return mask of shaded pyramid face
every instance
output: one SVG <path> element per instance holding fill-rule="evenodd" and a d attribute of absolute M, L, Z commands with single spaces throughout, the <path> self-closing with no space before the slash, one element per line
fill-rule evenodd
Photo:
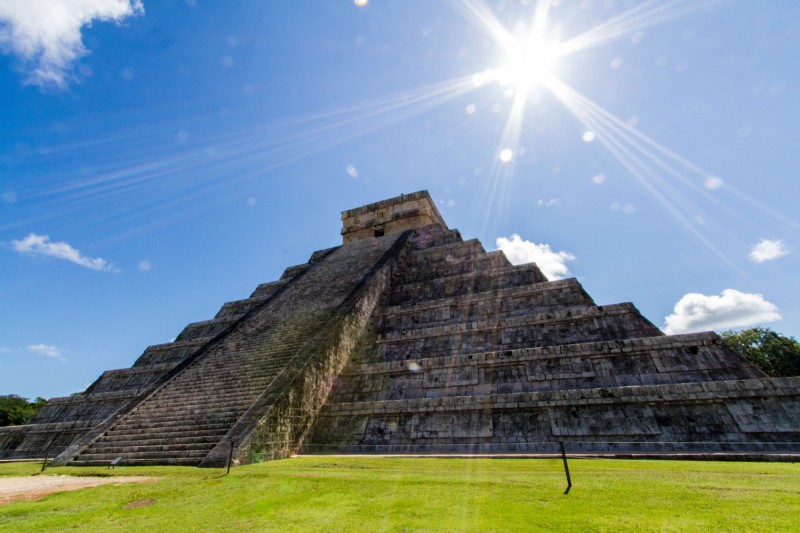
<path fill-rule="evenodd" d="M 0 455 L 8 457 L 41 456 L 47 448 L 63 464 L 105 464 L 119 457 L 121 464 L 223 465 L 231 454 L 243 463 L 286 457 L 296 453 L 530 453 L 555 451 L 562 440 L 570 450 L 597 453 L 641 453 L 720 452 L 795 453 L 800 436 L 800 378 L 768 379 L 711 333 L 665 336 L 630 303 L 597 306 L 574 278 L 549 282 L 534 264 L 512 266 L 501 252 L 486 252 L 478 240 L 466 240 L 446 225 L 427 192 L 421 191 L 343 212 L 343 246 L 313 253 L 308 263 L 288 268 L 280 280 L 260 285 L 249 298 L 225 304 L 213 320 L 188 325 L 173 343 L 149 347 L 130 369 L 107 371 L 84 393 L 51 401 L 31 424 L 0 430 Z"/>

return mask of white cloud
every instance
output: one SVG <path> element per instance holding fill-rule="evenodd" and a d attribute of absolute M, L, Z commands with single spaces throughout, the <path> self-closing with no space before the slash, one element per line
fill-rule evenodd
<path fill-rule="evenodd" d="M 724 289 L 720 295 L 706 295 L 698 293 L 689 293 L 685 295 L 676 303 L 672 314 L 665 318 L 664 332 L 668 334 L 675 334 L 755 325 L 759 323 L 776 321 L 782 318 L 777 307 L 759 294 L 744 293 L 733 289 Z"/>
<path fill-rule="evenodd" d="M 25 82 L 44 88 L 66 88 L 73 63 L 89 53 L 82 42 L 81 29 L 95 21 L 112 21 L 119 23 L 126 18 L 145 13 L 141 0 L 1 0 L 0 5 L 0 50 L 16 55 L 29 71 Z"/>
<path fill-rule="evenodd" d="M 11 348 L 7 347 L 0 347 L 0 353 L 6 353 L 14 351 Z"/>
<path fill-rule="evenodd" d="M 53 242 L 49 241 L 49 236 L 31 233 L 22 240 L 12 240 L 11 245 L 14 250 L 22 254 L 41 255 L 49 256 L 69 261 L 93 270 L 114 272 L 118 271 L 113 265 L 101 258 L 91 258 L 81 255 L 79 251 L 75 249 L 66 242 Z"/>
<path fill-rule="evenodd" d="M 781 240 L 772 240 L 762 239 L 752 248 L 748 256 L 750 260 L 756 263 L 762 263 L 766 261 L 770 261 L 786 255 L 789 253 L 785 246 Z"/>
<path fill-rule="evenodd" d="M 533 242 L 524 240 L 517 234 L 513 234 L 510 238 L 500 237 L 496 239 L 497 249 L 502 250 L 512 264 L 516 265 L 534 262 L 548 279 L 560 279 L 570 275 L 569 271 L 565 263 L 575 259 L 574 255 L 565 251 L 554 252 L 548 244 L 537 244 Z"/>
<path fill-rule="evenodd" d="M 30 352 L 54 358 L 63 362 L 66 362 L 66 360 L 62 355 L 60 351 L 57 347 L 49 345 L 44 344 L 28 345 L 26 349 Z"/>

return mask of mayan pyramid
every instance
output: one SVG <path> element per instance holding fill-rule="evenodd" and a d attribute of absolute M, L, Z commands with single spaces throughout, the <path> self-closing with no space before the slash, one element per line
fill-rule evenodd
<path fill-rule="evenodd" d="M 279 280 L 258 286 L 249 298 L 226 303 L 212 320 L 189 324 L 172 343 L 149 346 L 130 368 L 105 371 L 85 392 L 51 400 L 29 425 L 0 429 L 0 457 L 56 457 L 56 464 L 101 465 L 120 457 L 120 464 L 225 465 L 230 454 L 243 463 L 282 458 L 298 453 L 401 453 L 424 454 L 549 452 L 565 441 L 572 452 L 621 454 L 730 453 L 798 453 L 800 437 L 800 378 L 769 379 L 722 343 L 714 332 L 666 336 L 629 303 L 598 306 L 575 279 L 548 281 L 535 264 L 512 266 L 501 251 L 486 252 L 481 243 L 447 227 L 426 190 L 342 212 L 342 246 L 312 253 L 307 263 L 287 268 Z"/>

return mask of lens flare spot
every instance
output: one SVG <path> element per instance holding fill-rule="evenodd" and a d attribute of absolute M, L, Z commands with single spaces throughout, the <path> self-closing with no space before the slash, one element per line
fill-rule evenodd
<path fill-rule="evenodd" d="M 511 161 L 514 155 L 512 150 L 508 148 L 504 148 L 506 149 L 501 150 L 498 157 L 501 162 L 506 163 Z"/>
<path fill-rule="evenodd" d="M 368 5 L 368 0 L 354 0 L 354 4 L 358 7 L 364 7 Z"/>
<path fill-rule="evenodd" d="M 348 175 L 352 178 L 356 178 L 360 175 L 357 169 L 354 165 L 351 164 L 346 166 L 346 171 Z"/>
<path fill-rule="evenodd" d="M 605 181 L 606 181 L 607 176 L 603 173 L 599 173 L 592 178 L 592 182 L 597 185 L 601 184 Z"/>
<path fill-rule="evenodd" d="M 471 103 L 466 106 L 466 113 L 471 115 L 475 113 L 477 109 L 475 104 L 474 104 Z"/>
<path fill-rule="evenodd" d="M 721 178 L 715 176 L 711 176 L 706 179 L 704 183 L 705 187 L 710 190 L 714 190 L 718 189 L 722 187 L 724 183 Z"/>
<path fill-rule="evenodd" d="M 588 143 L 592 142 L 595 138 L 595 133 L 591 131 L 585 131 L 582 136 L 582 140 L 587 143 Z"/>
<path fill-rule="evenodd" d="M 422 369 L 421 368 L 419 364 L 413 361 L 408 361 L 407 366 L 408 370 L 412 372 L 418 372 Z"/>

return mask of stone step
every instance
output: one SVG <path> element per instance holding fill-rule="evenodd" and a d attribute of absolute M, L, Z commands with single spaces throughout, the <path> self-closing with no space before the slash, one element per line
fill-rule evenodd
<path fill-rule="evenodd" d="M 502 322 L 520 317 L 539 316 L 550 314 L 561 311 L 580 310 L 594 304 L 576 298 L 571 301 L 557 304 L 532 306 L 528 308 L 520 308 L 510 299 L 503 300 L 496 302 L 497 308 L 496 312 L 491 310 L 491 304 L 487 302 L 481 302 L 474 305 L 468 302 L 458 305 L 422 310 L 417 313 L 409 313 L 402 315 L 385 315 L 376 321 L 375 328 L 381 338 L 387 338 L 402 332 L 412 335 L 417 331 L 439 328 L 469 328 L 488 321 Z"/>
<path fill-rule="evenodd" d="M 136 367 L 154 364 L 172 363 L 176 364 L 191 356 L 211 340 L 211 336 L 207 338 L 198 338 L 185 341 L 177 341 L 148 347 L 132 366 Z"/>
<path fill-rule="evenodd" d="M 128 435 L 148 433 L 171 432 L 176 435 L 180 433 L 187 433 L 186 436 L 196 436 L 200 434 L 207 434 L 220 431 L 226 431 L 238 420 L 234 416 L 229 419 L 221 419 L 217 421 L 203 420 L 192 420 L 172 421 L 164 423 L 158 420 L 147 419 L 143 420 L 130 421 L 124 420 L 105 434 L 111 439 L 119 435 Z"/>
<path fill-rule="evenodd" d="M 200 420 L 233 416 L 244 412 L 252 402 L 250 398 L 240 399 L 231 398 L 231 402 L 220 401 L 213 405 L 205 405 L 202 398 L 192 400 L 190 405 L 188 399 L 185 405 L 158 404 L 152 404 L 147 409 L 132 411 L 122 420 L 118 424 L 129 422 L 138 422 L 144 419 L 151 419 L 160 421 L 181 420 Z M 253 399 L 258 398 L 254 395 Z"/>
<path fill-rule="evenodd" d="M 304 263 L 296 265 L 285 268 L 280 280 L 290 280 L 305 272 L 311 265 L 308 263 Z"/>
<path fill-rule="evenodd" d="M 393 288 L 383 301 L 384 306 L 395 306 L 401 304 L 408 306 L 431 300 L 501 289 L 546 282 L 548 281 L 535 265 L 530 264 L 496 269 L 476 274 L 472 273 L 452 276 L 445 278 L 415 283 L 401 284 Z"/>
<path fill-rule="evenodd" d="M 166 433 L 152 433 L 147 435 L 147 442 L 170 444 L 193 444 L 210 443 L 215 445 L 222 438 L 220 433 L 178 437 L 172 432 Z M 126 440 L 121 438 L 117 438 L 110 440 L 105 435 L 90 445 L 92 449 L 98 449 L 112 446 L 124 448 L 141 445 L 144 441 L 138 437 Z"/>
<path fill-rule="evenodd" d="M 549 345 L 558 345 L 615 339 L 656 336 L 662 334 L 659 330 L 640 315 L 632 304 L 618 304 L 604 307 L 588 307 L 528 317 L 524 316 L 509 318 L 498 322 L 488 321 L 422 329 L 406 332 L 393 332 L 377 340 L 377 349 L 372 357 L 376 361 L 392 361 L 428 357 L 494 351 Z M 369 346 L 354 356 L 356 361 L 369 362 Z"/>
<path fill-rule="evenodd" d="M 168 423 L 176 421 L 191 420 L 200 420 L 224 419 L 240 416 L 247 409 L 237 408 L 230 405 L 214 409 L 204 408 L 196 409 L 188 408 L 176 409 L 171 412 L 166 410 L 160 412 L 163 414 L 156 419 L 160 423 Z M 120 424 L 133 423 L 137 423 L 146 418 L 150 420 L 156 412 L 154 411 L 137 411 L 131 413 L 126 419 L 120 422 Z"/>
<path fill-rule="evenodd" d="M 463 241 L 460 233 L 456 228 L 438 233 L 413 236 L 408 241 L 411 248 L 416 251 L 423 250 L 429 248 L 442 246 Z"/>
<path fill-rule="evenodd" d="M 431 337 L 451 335 L 461 335 L 502 329 L 528 328 L 535 326 L 544 327 L 551 324 L 566 323 L 591 317 L 593 318 L 609 316 L 626 315 L 636 311 L 632 304 L 617 304 L 609 306 L 577 306 L 565 309 L 552 310 L 543 313 L 518 316 L 512 316 L 507 318 L 490 315 L 481 316 L 468 323 L 461 322 L 442 326 L 436 325 L 428 326 L 407 330 L 390 331 L 377 337 L 377 344 L 385 343 L 400 342 Z"/>
<path fill-rule="evenodd" d="M 201 396 L 194 396 L 188 391 L 181 395 L 170 397 L 160 397 L 140 405 L 135 412 L 148 415 L 154 412 L 165 413 L 165 412 L 199 413 L 219 412 L 221 410 L 237 410 L 243 406 L 247 406 L 260 396 L 264 388 L 251 390 L 239 391 L 239 394 L 229 391 L 225 394 L 217 393 L 214 398 L 205 398 Z"/>
<path fill-rule="evenodd" d="M 112 461 L 117 457 L 122 457 L 122 461 L 134 459 L 165 459 L 175 457 L 177 458 L 202 460 L 208 454 L 209 449 L 205 450 L 178 450 L 156 451 L 132 452 L 125 451 L 94 454 L 90 452 L 81 455 L 81 459 L 89 462 L 94 461 Z"/>
<path fill-rule="evenodd" d="M 204 391 L 215 395 L 208 398 L 234 396 L 244 393 L 255 393 L 265 388 L 278 372 L 272 371 L 268 373 L 265 371 L 263 379 L 250 381 L 246 383 L 236 382 L 229 382 L 225 383 L 220 387 L 213 387 L 209 382 L 198 383 L 194 389 L 196 391 Z M 180 383 L 168 390 L 162 389 L 163 393 L 157 394 L 149 399 L 148 403 L 162 399 L 168 402 L 179 400 L 185 395 L 192 395 L 193 388 L 188 386 L 190 380 L 182 379 Z"/>
<path fill-rule="evenodd" d="M 140 443 L 145 441 L 154 442 L 160 442 L 164 440 L 172 441 L 172 439 L 211 439 L 215 437 L 220 440 L 228 431 L 230 427 L 221 427 L 217 429 L 207 428 L 202 428 L 190 430 L 185 427 L 169 428 L 159 428 L 152 430 L 149 428 L 142 428 L 134 430 L 120 430 L 114 433 L 107 433 L 95 442 L 101 442 L 124 448 L 128 442 L 134 441 Z"/>
<path fill-rule="evenodd" d="M 455 240 L 452 242 L 416 250 L 409 255 L 406 259 L 408 267 L 429 265 L 441 262 L 454 262 L 458 260 L 463 260 L 487 253 L 478 239 L 470 239 L 468 240 Z"/>
<path fill-rule="evenodd" d="M 327 404 L 339 403 L 350 398 L 362 401 L 429 397 L 475 395 L 498 393 L 539 391 L 737 380 L 756 378 L 761 374 L 748 365 L 741 365 L 721 343 L 719 337 L 711 333 L 672 336 L 661 336 L 615 341 L 592 342 L 541 348 L 525 348 L 512 350 L 426 358 L 416 360 L 362 364 L 350 363 L 340 375 L 338 386 L 328 399 Z"/>
<path fill-rule="evenodd" d="M 510 267 L 511 265 L 502 252 L 497 251 L 477 255 L 468 259 L 431 265 L 425 264 L 404 269 L 402 273 L 402 282 L 406 284 L 426 282 L 434 279 L 438 279 L 460 275 L 470 274 Z"/>
<path fill-rule="evenodd" d="M 793 404 L 778 405 L 800 392 L 800 379 L 792 378 L 779 380 L 760 378 L 742 380 L 612 387 L 537 392 L 505 393 L 486 396 L 425 398 L 326 404 L 306 442 L 311 445 L 346 444 L 419 444 L 423 442 L 455 443 L 478 438 L 485 442 L 535 442 L 545 440 L 597 441 L 606 445 L 623 442 L 654 440 L 668 446 L 705 442 L 745 446 L 749 444 L 796 445 L 796 426 L 791 425 Z M 753 404 L 764 401 L 773 409 L 753 409 Z M 764 442 L 763 433 L 772 433 L 769 444 Z"/>
<path fill-rule="evenodd" d="M 216 362 L 205 362 L 186 369 L 183 375 L 215 383 L 218 378 L 233 378 L 237 369 L 244 365 L 248 366 L 248 371 L 257 375 L 266 375 L 280 367 L 293 357 L 305 342 L 289 342 L 278 349 L 270 349 L 270 346 L 265 346 L 261 349 L 270 351 L 271 358 L 261 360 L 247 361 L 217 358 Z"/>
<path fill-rule="evenodd" d="M 232 319 L 237 320 L 255 308 L 263 302 L 263 299 L 253 298 L 246 298 L 225 303 L 215 316 L 215 319 Z"/>
<path fill-rule="evenodd" d="M 89 447 L 85 453 L 94 455 L 106 453 L 113 453 L 119 449 L 123 449 L 125 453 L 157 452 L 172 451 L 189 451 L 204 450 L 208 451 L 216 445 L 219 439 L 213 442 L 200 442 L 189 444 L 179 444 L 167 439 L 161 439 L 160 441 L 144 440 L 138 443 L 121 446 L 117 443 L 113 444 L 108 442 L 95 444 Z"/>
<path fill-rule="evenodd" d="M 261 300 L 265 300 L 271 297 L 280 289 L 290 281 L 288 280 L 279 280 L 260 284 L 251 295 L 250 298 Z"/>
<path fill-rule="evenodd" d="M 496 289 L 429 300 L 412 305 L 381 306 L 374 315 L 382 321 L 395 318 L 401 321 L 408 316 L 431 315 L 435 321 L 448 310 L 455 308 L 467 310 L 471 307 L 472 313 L 486 314 L 496 307 L 502 311 L 509 308 L 523 310 L 533 307 L 568 305 L 574 302 L 581 302 L 587 305 L 596 305 L 575 278 Z"/>
<path fill-rule="evenodd" d="M 177 341 L 184 341 L 194 339 L 215 337 L 235 322 L 237 318 L 231 317 L 226 318 L 216 318 L 209 320 L 191 323 L 185 327 L 175 340 Z"/>
<path fill-rule="evenodd" d="M 241 417 L 250 405 L 233 411 L 211 411 L 207 410 L 201 413 L 196 413 L 188 411 L 171 414 L 167 418 L 163 417 L 157 412 L 148 412 L 129 416 L 118 423 L 114 430 L 149 428 L 154 429 L 160 427 L 212 427 L 230 425 Z"/>
<path fill-rule="evenodd" d="M 195 467 L 199 465 L 202 459 L 194 458 L 186 458 L 167 457 L 158 459 L 125 459 L 121 460 L 118 466 L 190 466 Z M 69 466 L 108 466 L 113 459 L 105 460 L 85 460 L 81 456 L 69 462 Z"/>
<path fill-rule="evenodd" d="M 227 404 L 235 398 L 241 398 L 241 402 L 247 402 L 251 398 L 258 397 L 267 387 L 273 378 L 271 377 L 262 383 L 255 382 L 239 389 L 230 388 L 221 390 L 208 387 L 198 386 L 196 390 L 197 394 L 192 394 L 192 390 L 188 388 L 179 390 L 167 390 L 163 394 L 154 396 L 137 408 L 142 411 L 149 411 L 153 405 L 159 409 L 166 408 L 176 409 L 183 406 L 200 408 L 207 407 L 214 407 L 218 404 Z"/>
<path fill-rule="evenodd" d="M 161 394 L 157 397 L 171 400 L 178 398 L 185 393 L 191 394 L 193 390 L 217 390 L 222 395 L 237 394 L 241 391 L 246 391 L 257 390 L 266 386 L 274 377 L 277 373 L 278 368 L 264 369 L 258 378 L 253 378 L 244 383 L 238 380 L 223 378 L 220 374 L 219 381 L 208 381 L 214 377 L 210 376 L 193 383 L 185 378 L 180 380 L 172 389 Z M 216 383 L 219 383 L 219 387 L 212 386 Z M 184 389 L 184 384 L 193 386 L 188 386 Z"/>

